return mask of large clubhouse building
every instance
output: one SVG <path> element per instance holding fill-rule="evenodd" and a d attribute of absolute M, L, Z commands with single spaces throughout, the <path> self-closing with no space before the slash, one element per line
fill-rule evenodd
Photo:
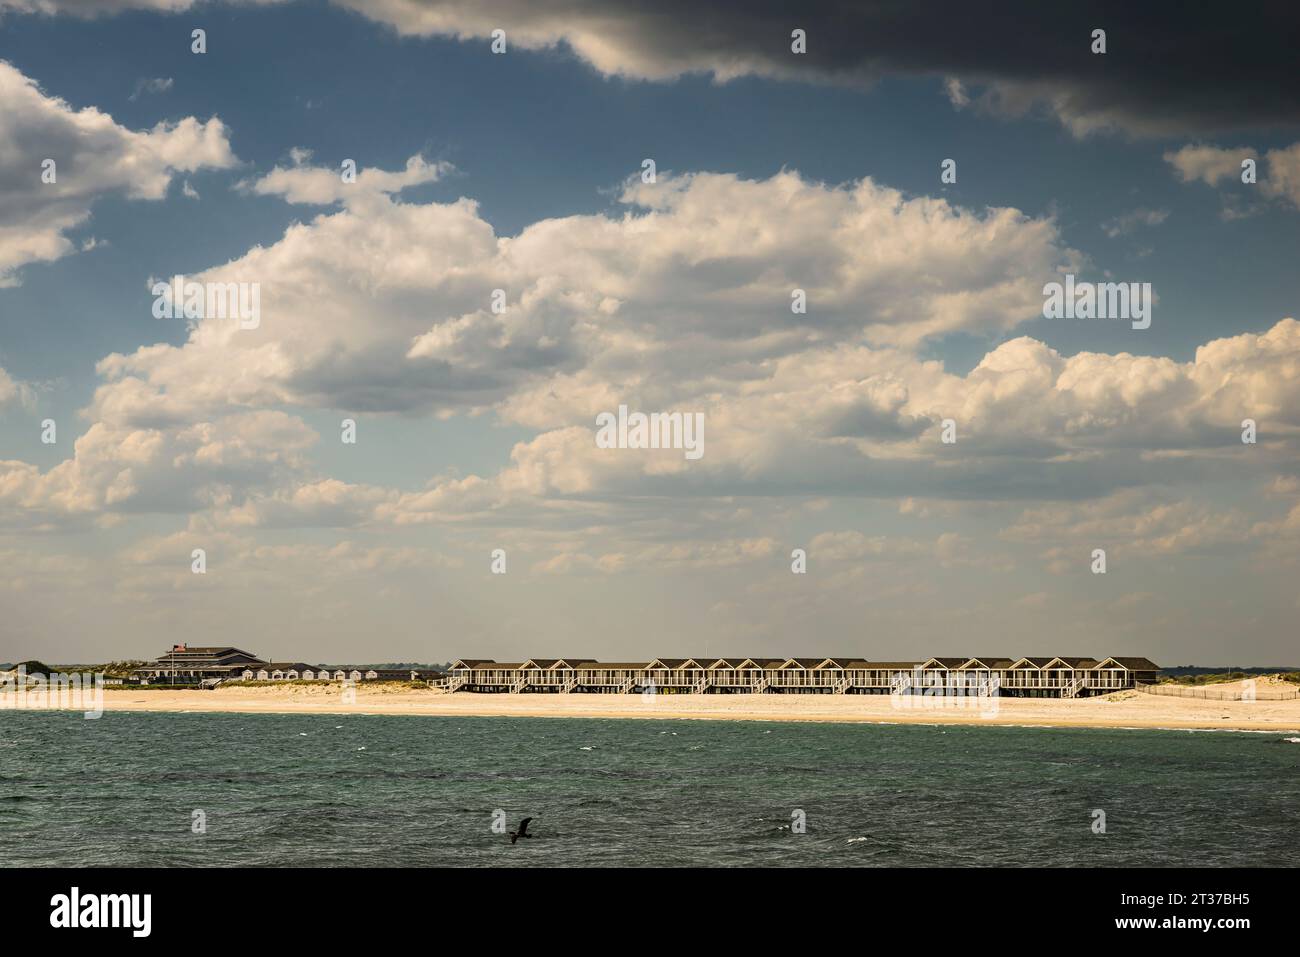
<path fill-rule="evenodd" d="M 544 692 L 628 693 L 649 691 L 672 693 L 792 693 L 857 694 L 943 693 L 1072 698 L 1102 694 L 1155 682 L 1161 668 L 1146 658 L 1022 657 L 931 658 L 927 660 L 883 662 L 849 658 L 694 658 L 612 663 L 575 657 L 504 663 L 474 658 L 454 661 L 443 684 L 448 690 L 505 693 Z"/>

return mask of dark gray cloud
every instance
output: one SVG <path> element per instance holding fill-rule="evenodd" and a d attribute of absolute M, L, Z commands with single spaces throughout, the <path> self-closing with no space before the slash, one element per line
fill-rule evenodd
<path fill-rule="evenodd" d="M 1009 114 L 1046 109 L 1078 134 L 1117 128 L 1142 135 L 1190 135 L 1230 129 L 1300 125 L 1300 91 L 1294 54 L 1300 31 L 1300 8 L 1293 2 L 1265 2 L 1238 10 L 1175 2 L 1133 3 L 1128 0 L 1059 4 L 1030 0 L 988 3 L 812 2 L 795 5 L 769 0 L 580 0 L 477 0 L 473 4 L 446 0 L 334 0 L 403 33 L 485 39 L 499 28 L 516 48 L 564 45 L 605 74 L 664 80 L 686 73 L 708 73 L 724 79 L 747 75 L 864 86 L 886 76 L 956 78 L 955 99 Z M 807 31 L 807 54 L 793 55 L 790 36 L 794 27 Z M 1106 55 L 1091 53 L 1091 32 L 1097 27 L 1107 32 Z"/>
<path fill-rule="evenodd" d="M 332 0 L 405 35 L 444 36 L 485 43 L 501 29 L 511 50 L 565 47 L 604 74 L 665 81 L 687 73 L 711 74 L 721 80 L 753 75 L 810 82 L 865 86 L 889 76 L 953 78 L 950 93 L 957 104 L 1016 116 L 1035 110 L 1055 115 L 1077 135 L 1117 129 L 1139 135 L 1191 136 L 1240 129 L 1300 126 L 1300 79 L 1295 53 L 1300 34 L 1300 7 L 1291 0 L 1267 0 L 1242 9 L 1169 0 L 1095 0 L 1066 4 L 1021 0 L 988 3 L 818 0 L 797 4 L 770 0 L 411 0 Z M 102 17 L 130 9 L 173 12 L 190 8 L 193 0 L 0 0 L 0 10 Z M 806 30 L 807 53 L 791 53 L 791 30 Z M 1106 30 L 1107 53 L 1091 53 L 1092 30 Z"/>

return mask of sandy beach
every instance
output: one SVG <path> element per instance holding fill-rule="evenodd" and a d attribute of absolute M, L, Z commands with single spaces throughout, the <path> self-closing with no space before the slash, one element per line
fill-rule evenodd
<path fill-rule="evenodd" d="M 912 699 L 913 707 L 902 707 L 890 696 L 836 695 L 672 695 L 502 694 L 448 693 L 389 685 L 359 686 L 352 700 L 345 701 L 340 685 L 235 686 L 209 691 L 170 691 L 123 688 L 104 690 L 104 711 L 292 713 L 345 713 L 407 715 L 665 719 L 747 720 L 1193 729 L 1300 732 L 1300 700 L 1223 701 L 1153 695 L 1127 690 L 1100 697 L 1072 700 L 999 698 L 994 709 L 958 706 L 935 699 Z M 1261 692 L 1295 687 L 1270 678 L 1256 682 Z M 1214 685 L 1225 691 L 1239 689 L 1239 684 Z"/>

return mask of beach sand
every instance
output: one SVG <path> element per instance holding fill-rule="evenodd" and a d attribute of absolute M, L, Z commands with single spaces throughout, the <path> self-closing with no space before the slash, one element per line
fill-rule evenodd
<path fill-rule="evenodd" d="M 105 689 L 104 711 L 285 713 L 345 713 L 405 715 L 740 720 L 848 722 L 1289 731 L 1300 729 L 1300 700 L 1220 701 L 1123 691 L 1100 697 L 1068 700 L 1017 698 L 997 698 L 995 711 L 983 711 L 976 707 L 955 707 L 938 699 L 915 699 L 904 709 L 889 695 L 678 695 L 662 693 L 645 698 L 638 694 L 504 694 L 450 693 L 389 685 L 357 686 L 354 701 L 345 702 L 339 684 L 217 688 L 213 691 Z M 1294 685 L 1263 677 L 1255 682 L 1258 691 L 1294 690 Z M 1239 683 L 1211 686 L 1223 690 L 1240 689 Z"/>

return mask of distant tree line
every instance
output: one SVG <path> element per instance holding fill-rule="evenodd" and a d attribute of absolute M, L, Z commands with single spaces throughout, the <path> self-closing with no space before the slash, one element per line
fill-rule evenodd
<path fill-rule="evenodd" d="M 1184 665 L 1162 668 L 1162 675 L 1166 677 L 1188 677 L 1232 674 L 1239 678 L 1254 675 L 1273 674 L 1299 671 L 1295 666 L 1286 667 L 1278 666 L 1244 668 L 1236 666 L 1215 666 L 1211 667 L 1201 666 Z"/>
<path fill-rule="evenodd" d="M 358 668 L 367 668 L 377 670 L 409 670 L 446 672 L 449 668 L 450 662 L 443 664 L 437 664 L 406 662 L 390 662 L 388 663 L 372 663 L 354 665 Z"/>

